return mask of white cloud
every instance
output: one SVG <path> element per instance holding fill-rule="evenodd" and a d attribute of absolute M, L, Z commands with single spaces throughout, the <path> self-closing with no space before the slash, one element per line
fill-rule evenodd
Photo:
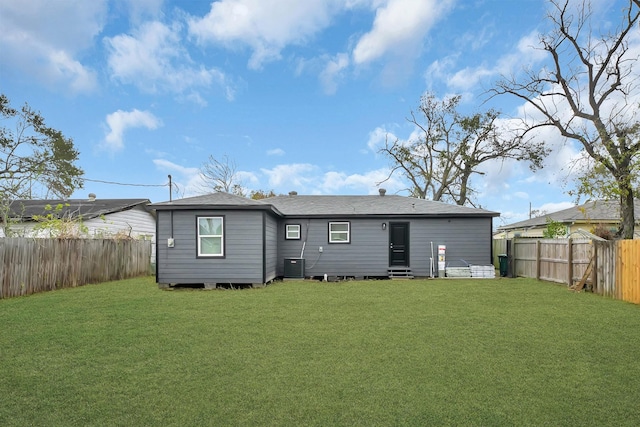
<path fill-rule="evenodd" d="M 178 189 L 176 197 L 189 197 L 206 193 L 212 192 L 211 188 L 204 179 L 198 167 L 186 167 L 175 163 L 165 159 L 160 158 L 152 160 L 157 168 L 165 172 L 171 173 L 174 186 Z M 256 187 L 259 183 L 258 177 L 255 173 L 246 171 L 236 171 L 236 180 L 242 187 L 247 195 L 252 187 Z"/>
<path fill-rule="evenodd" d="M 521 199 L 528 200 L 530 196 L 529 195 L 528 193 L 522 191 L 518 191 L 513 193 L 514 196 Z"/>
<path fill-rule="evenodd" d="M 261 169 L 262 173 L 267 176 L 269 185 L 272 188 L 281 189 L 286 192 L 305 188 L 314 181 L 314 176 L 318 174 L 319 169 L 317 166 L 310 164 L 282 164 L 270 169 Z M 291 187 L 289 190 L 282 189 L 285 185 Z"/>
<path fill-rule="evenodd" d="M 232 100 L 235 94 L 233 89 L 224 73 L 214 68 L 209 68 L 195 64 L 182 44 L 180 33 L 181 27 L 177 23 L 169 26 L 157 21 L 142 24 L 132 35 L 124 34 L 105 39 L 105 43 L 109 52 L 108 64 L 113 78 L 124 83 L 133 84 L 145 92 L 153 93 L 164 91 L 179 94 L 186 94 L 186 98 L 200 104 L 207 103 L 196 90 L 216 85 L 222 88 L 227 99 Z"/>
<path fill-rule="evenodd" d="M 350 65 L 349 56 L 344 53 L 340 53 L 328 59 L 324 68 L 319 77 L 326 94 L 332 95 L 337 91 L 338 81 L 342 79 L 345 69 Z"/>
<path fill-rule="evenodd" d="M 102 30 L 106 22 L 107 0 L 86 1 L 82 0 L 70 0 L 62 2 L 43 0 L 32 0 L 28 2 L 0 1 L 0 52 L 0 67 L 4 69 L 13 69 L 34 77 L 43 84 L 52 88 L 63 88 L 74 93 L 84 93 L 94 91 L 98 85 L 95 71 L 88 66 L 81 63 L 78 58 L 81 53 L 92 46 L 95 38 Z"/>
<path fill-rule="evenodd" d="M 199 174 L 199 169 L 194 167 L 185 167 L 177 164 L 165 159 L 159 158 L 161 159 L 154 159 L 153 162 L 157 167 L 164 171 L 174 172 L 179 173 L 185 176 L 194 176 Z"/>
<path fill-rule="evenodd" d="M 385 188 L 389 193 L 393 193 L 402 190 L 406 187 L 396 176 L 389 177 L 390 172 L 389 169 L 383 168 L 381 169 L 369 171 L 362 174 L 348 174 L 341 172 L 335 172 L 333 171 L 325 173 L 321 184 L 317 189 L 323 194 L 339 194 L 347 190 L 351 190 L 357 192 L 357 194 L 378 194 L 378 188 Z"/>
<path fill-rule="evenodd" d="M 162 126 L 162 122 L 150 112 L 135 109 L 130 112 L 119 110 L 106 116 L 106 122 L 109 129 L 104 141 L 104 147 L 112 151 L 120 151 L 124 146 L 123 138 L 125 131 L 131 128 L 138 128 L 142 127 L 151 130 L 157 129 L 158 127 Z"/>
<path fill-rule="evenodd" d="M 213 43 L 231 47 L 239 43 L 250 48 L 252 52 L 248 66 L 253 69 L 259 69 L 266 63 L 280 58 L 282 50 L 289 44 L 303 44 L 315 34 L 329 25 L 332 17 L 339 9 L 340 1 L 312 0 L 220 0 L 212 3 L 209 13 L 202 18 L 193 17 L 189 21 L 189 33 L 202 43 Z"/>
<path fill-rule="evenodd" d="M 377 153 L 379 149 L 383 147 L 387 141 L 392 142 L 398 139 L 394 134 L 390 132 L 385 128 L 379 126 L 369 133 L 369 137 L 367 143 L 368 149 L 372 152 Z"/>
<path fill-rule="evenodd" d="M 415 55 L 422 45 L 424 37 L 438 20 L 450 9 L 453 3 L 451 0 L 424 0 L 420 1 L 410 0 L 389 0 L 376 10 L 376 16 L 371 31 L 361 37 L 353 51 L 353 59 L 356 64 L 365 64 L 376 60 L 390 53 L 397 56 Z M 375 2 L 376 7 L 380 2 Z"/>
<path fill-rule="evenodd" d="M 279 148 L 275 148 L 277 149 L 272 149 L 267 151 L 267 155 L 272 156 L 281 156 L 285 154 L 285 151 Z"/>
<path fill-rule="evenodd" d="M 533 31 L 519 39 L 512 51 L 501 56 L 492 64 L 485 63 L 474 66 L 469 66 L 453 72 L 457 62 L 461 58 L 461 53 L 454 53 L 444 58 L 434 61 L 424 73 L 429 85 L 433 79 L 444 80 L 449 88 L 457 92 L 471 90 L 481 84 L 482 82 L 501 75 L 509 75 L 540 62 L 545 59 L 547 54 L 544 50 L 539 49 L 539 33 Z"/>
<path fill-rule="evenodd" d="M 185 167 L 177 164 L 165 159 L 154 159 L 153 162 L 157 168 L 164 172 L 168 172 L 172 174 L 172 184 L 176 187 L 177 191 L 174 193 L 176 198 L 187 197 L 193 196 L 202 193 L 202 189 L 205 184 L 200 173 L 199 168 L 193 167 Z"/>
<path fill-rule="evenodd" d="M 157 19 L 162 17 L 162 7 L 165 0 L 137 0 L 133 1 L 129 0 L 120 0 L 125 8 L 127 8 L 129 12 L 128 16 L 131 21 L 135 23 L 140 23 L 147 19 Z"/>
<path fill-rule="evenodd" d="M 267 177 L 268 183 L 268 188 L 273 189 L 278 193 L 287 193 L 291 191 L 296 191 L 301 194 L 342 194 L 346 193 L 359 194 L 377 194 L 380 187 L 386 188 L 390 194 L 402 190 L 406 187 L 396 176 L 389 178 L 390 169 L 384 168 L 358 173 L 350 174 L 340 171 L 331 171 L 323 172 L 320 167 L 310 164 L 282 164 L 270 169 L 261 169 L 261 173 Z"/>
<path fill-rule="evenodd" d="M 538 216 L 542 215 L 549 214 L 574 207 L 575 207 L 575 204 L 570 202 L 561 202 L 557 203 L 547 203 L 540 205 L 542 206 L 534 207 L 531 209 L 537 212 Z"/>

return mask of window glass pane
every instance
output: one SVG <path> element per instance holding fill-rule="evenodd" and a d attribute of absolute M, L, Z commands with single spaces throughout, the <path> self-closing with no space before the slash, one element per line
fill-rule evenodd
<path fill-rule="evenodd" d="M 300 237 L 300 226 L 298 225 L 287 225 L 286 228 L 286 238 L 289 239 L 299 239 Z"/>
<path fill-rule="evenodd" d="M 201 237 L 201 254 L 206 255 L 218 255 L 222 254 L 222 237 Z"/>
<path fill-rule="evenodd" d="M 333 233 L 332 236 L 332 241 L 336 242 L 339 241 L 346 241 L 348 240 L 348 236 L 347 233 Z"/>
<path fill-rule="evenodd" d="M 350 242 L 349 232 L 350 234 L 349 228 L 350 224 L 347 222 L 337 222 L 335 223 L 329 223 L 329 241 L 334 243 L 338 243 L 345 242 L 347 243 Z"/>
<path fill-rule="evenodd" d="M 331 230 L 335 232 L 339 232 L 340 231 L 344 232 L 348 231 L 349 224 L 347 223 L 335 223 L 331 224 Z"/>
<path fill-rule="evenodd" d="M 202 235 L 222 235 L 222 218 L 199 218 L 199 233 Z"/>

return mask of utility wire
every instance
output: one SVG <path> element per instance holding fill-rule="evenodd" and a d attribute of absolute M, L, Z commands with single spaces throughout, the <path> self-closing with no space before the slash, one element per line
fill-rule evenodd
<path fill-rule="evenodd" d="M 107 184 L 116 185 L 126 186 L 145 187 L 165 187 L 169 186 L 169 183 L 161 184 L 141 184 L 123 183 L 110 181 L 98 180 L 83 178 L 81 178 L 81 180 L 91 182 Z"/>

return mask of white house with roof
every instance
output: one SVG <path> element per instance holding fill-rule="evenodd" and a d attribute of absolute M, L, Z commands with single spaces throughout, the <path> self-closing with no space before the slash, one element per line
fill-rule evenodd
<path fill-rule="evenodd" d="M 151 240 L 155 255 L 155 241 L 156 229 L 155 212 L 148 207 L 150 203 L 150 199 L 98 199 L 92 193 L 88 199 L 81 199 L 15 200 L 11 201 L 1 218 L 3 226 L 0 230 L 0 237 L 29 237 L 44 238 L 59 237 L 57 229 L 43 226 L 43 219 L 50 215 L 52 219 L 60 219 L 67 220 L 75 228 L 68 230 L 74 237 L 85 238 L 130 238 Z"/>

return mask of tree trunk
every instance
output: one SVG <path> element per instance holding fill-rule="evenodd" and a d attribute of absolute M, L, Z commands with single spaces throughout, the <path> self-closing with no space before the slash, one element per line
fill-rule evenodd
<path fill-rule="evenodd" d="M 633 239 L 634 236 L 635 220 L 634 194 L 629 183 L 624 184 L 620 183 L 621 188 L 620 207 L 621 223 L 618 232 L 619 236 L 623 239 Z M 623 184 L 627 188 L 623 188 Z"/>

